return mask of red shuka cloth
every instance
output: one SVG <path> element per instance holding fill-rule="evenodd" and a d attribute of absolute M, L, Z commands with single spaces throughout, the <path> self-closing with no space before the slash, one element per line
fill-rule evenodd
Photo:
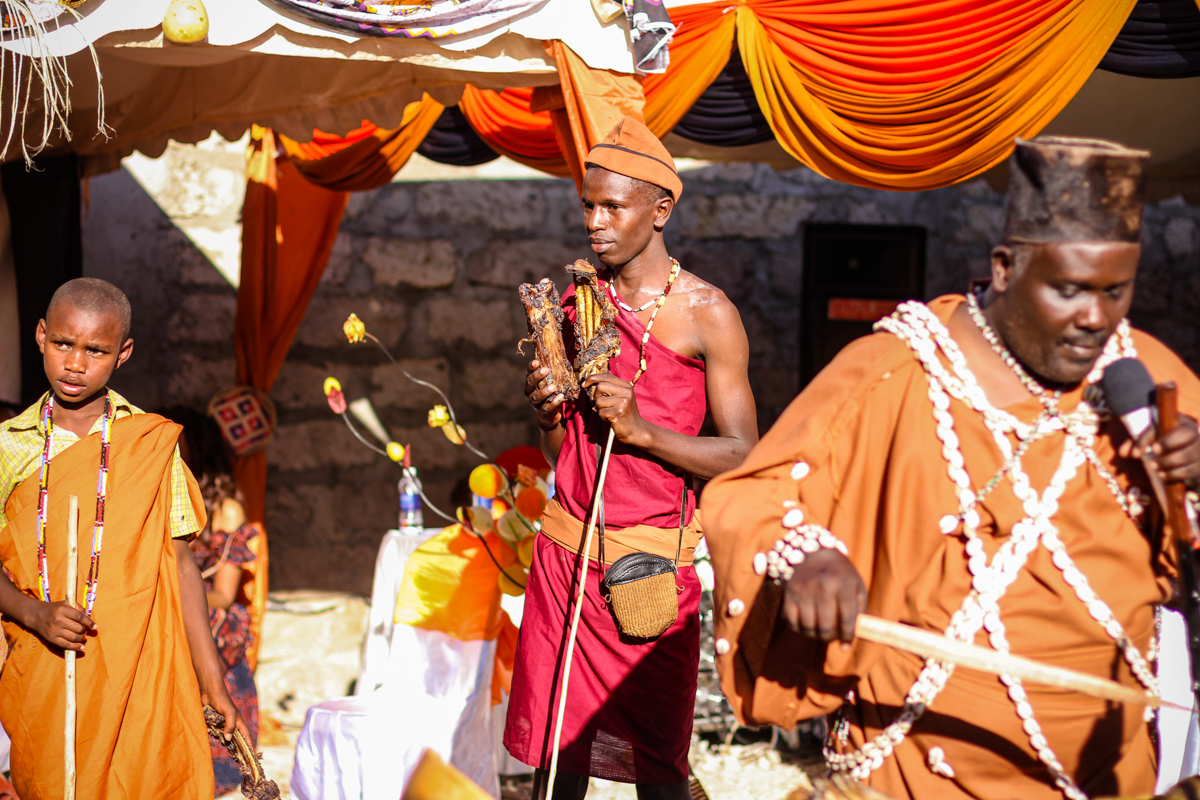
<path fill-rule="evenodd" d="M 620 634 L 610 611 L 600 595 L 598 571 L 592 561 L 571 670 L 558 767 L 561 772 L 645 785 L 671 784 L 686 780 L 699 657 L 699 582 L 693 567 L 680 567 L 676 585 L 681 586 L 679 617 L 671 628 L 656 640 L 631 640 Z M 578 588 L 579 556 L 539 534 L 529 577 L 503 744 L 514 757 L 531 766 L 549 769 L 561 681 L 561 665 Z"/>
<path fill-rule="evenodd" d="M 651 641 L 623 637 L 599 591 L 600 572 L 591 562 L 570 680 L 559 761 L 560 771 L 646 785 L 670 784 L 686 780 L 699 657 L 699 582 L 692 567 L 680 567 L 676 584 L 681 586 L 679 619 L 663 636 Z M 504 741 L 510 753 L 525 764 L 549 769 L 563 658 L 578 586 L 579 556 L 539 535 L 528 582 Z M 683 473 L 638 449 L 615 442 L 608 469 L 605 491 L 606 524 L 617 529 L 646 524 L 668 530 L 672 549 L 678 535 L 680 499 L 684 484 Z M 689 435 L 698 434 L 706 412 L 704 362 L 677 354 L 652 337 L 646 347 L 647 368 L 635 389 L 640 414 L 650 422 Z M 565 418 L 566 438 L 557 462 L 556 498 L 575 519 L 587 520 L 597 468 L 597 422 L 585 392 Z M 628 381 L 636 372 L 644 326 L 635 314 L 620 309 L 616 322 L 621 335 L 621 353 L 609 363 L 611 373 Z M 563 306 L 570 324 L 575 320 L 573 288 L 564 293 Z M 695 498 L 688 487 L 687 521 L 695 511 Z M 573 356 L 573 339 L 569 325 L 564 331 L 569 354 Z"/>
<path fill-rule="evenodd" d="M 612 528 L 624 528 L 642 524 L 665 528 L 678 528 L 683 473 L 636 447 L 614 441 L 605 484 L 605 523 Z M 691 436 L 698 435 L 706 413 L 705 374 L 703 361 L 681 355 L 663 345 L 652 335 L 646 346 L 647 369 L 634 388 L 639 412 L 648 422 Z M 586 521 L 591 509 L 597 468 L 598 419 L 585 392 L 565 414 L 566 437 L 556 463 L 556 498 L 575 519 Z M 639 361 L 639 346 L 646 327 L 636 315 L 619 308 L 616 323 L 621 337 L 620 354 L 609 362 L 610 373 L 629 382 L 635 376 Z M 574 287 L 564 293 L 562 303 L 569 324 L 563 328 L 569 357 L 575 358 L 573 327 L 575 316 Z M 695 510 L 695 496 L 688 486 L 687 523 Z M 608 430 L 605 424 L 598 437 L 601 445 L 606 441 Z"/>

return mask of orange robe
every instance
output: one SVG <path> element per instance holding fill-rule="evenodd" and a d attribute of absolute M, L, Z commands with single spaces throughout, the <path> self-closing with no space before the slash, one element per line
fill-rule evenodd
<path fill-rule="evenodd" d="M 213 772 L 197 683 L 184 628 L 175 554 L 168 523 L 171 462 L 180 428 L 156 415 L 139 415 L 113 421 L 103 544 L 94 618 L 99 633 L 86 642 L 86 654 L 77 659 L 77 797 L 93 800 L 196 800 L 213 797 Z M 11 778 L 21 800 L 56 800 L 63 796 L 64 656 L 21 627 L 6 619 L 3 628 L 11 649 L 0 679 L 0 721 L 12 739 Z M 93 433 L 55 456 L 50 469 L 47 552 L 52 599 L 65 596 L 68 495 L 79 497 L 78 599 L 83 604 L 94 520 L 100 437 Z M 33 474 L 12 493 L 7 506 L 9 523 L 0 534 L 0 557 L 20 590 L 37 597 L 36 522 L 39 475 Z M 189 489 L 196 514 L 203 524 L 203 501 L 189 474 Z"/>
<path fill-rule="evenodd" d="M 949 475 L 925 368 L 899 336 L 882 332 L 850 344 L 801 394 L 739 467 L 709 484 L 702 505 L 715 577 L 715 630 L 724 690 L 741 721 L 784 725 L 844 709 L 849 740 L 838 752 L 858 749 L 897 717 L 924 661 L 901 651 L 857 641 L 847 653 L 837 644 L 824 647 L 791 631 L 779 616 L 782 589 L 754 567 L 784 532 L 782 516 L 792 506 L 842 540 L 870 593 L 868 613 L 942 633 L 973 586 L 961 524 L 943 534 L 943 519 L 959 512 L 959 490 Z M 871 786 L 897 798 L 981 798 L 1043 800 L 1063 797 L 1033 746 L 1004 684 L 995 676 L 957 668 L 910 733 L 866 780 Z M 1085 462 L 1066 483 L 1051 520 L 1070 557 L 1144 656 L 1155 628 L 1155 606 L 1169 599 L 1171 566 L 1161 551 L 1161 531 L 1148 540 L 1121 507 L 1095 467 Z M 1156 760 L 1141 707 L 1121 706 L 1051 687 L 1024 684 L 1035 718 L 1066 773 L 1089 795 L 1152 795 Z M 1012 653 L 1138 685 L 1115 643 L 1076 595 L 1046 548 L 1038 544 L 997 603 Z M 973 492 L 986 485 L 1005 461 L 980 412 L 951 398 L 949 411 Z M 1132 331 L 1132 344 L 1156 381 L 1175 380 L 1180 387 L 1181 412 L 1200 417 L 1200 381 L 1174 354 L 1144 332 Z M 1005 477 L 979 505 L 978 535 L 989 561 L 1028 512 Z M 1141 463 L 1117 457 L 1115 449 L 1126 437 L 1117 419 L 1099 424 L 1093 447 L 1125 493 L 1134 484 L 1150 497 Z M 1067 436 L 1059 430 L 1035 442 L 1021 461 L 1032 488 L 1042 497 L 1061 461 Z M 964 298 L 950 295 L 929 306 L 944 325 Z M 1028 423 L 1043 409 L 1036 398 L 1003 410 Z M 1083 388 L 1064 395 L 1059 406 L 1066 413 L 1080 406 Z M 974 643 L 990 647 L 987 630 L 979 630 Z"/>

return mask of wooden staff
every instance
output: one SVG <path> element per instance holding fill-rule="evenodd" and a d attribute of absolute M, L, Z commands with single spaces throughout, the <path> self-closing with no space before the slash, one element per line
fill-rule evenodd
<path fill-rule="evenodd" d="M 861 613 L 857 618 L 855 632 L 859 638 L 893 647 L 925 657 L 997 675 L 1007 675 L 1037 683 L 1063 688 L 1117 702 L 1191 710 L 1160 699 L 1142 690 L 1096 676 L 969 644 L 953 641 L 939 634 Z"/>
<path fill-rule="evenodd" d="M 576 639 L 586 587 L 586 579 L 589 567 L 591 542 L 595 530 L 599 505 L 601 501 L 610 456 L 615 436 L 614 429 L 610 426 L 608 438 L 602 456 L 597 488 L 582 550 L 583 557 L 579 583 L 579 591 L 575 606 L 567 647 L 560 690 L 557 719 L 555 725 L 551 763 L 548 778 L 546 800 L 553 800 L 554 784 L 556 775 L 568 684 Z"/>
<path fill-rule="evenodd" d="M 65 651 L 65 718 L 64 741 L 64 800 L 75 800 L 76 792 L 76 651 L 69 649 Z M 66 579 L 66 604 L 72 608 L 76 607 L 77 589 L 78 549 L 78 497 L 70 494 L 68 501 L 67 531 L 68 537 Z"/>

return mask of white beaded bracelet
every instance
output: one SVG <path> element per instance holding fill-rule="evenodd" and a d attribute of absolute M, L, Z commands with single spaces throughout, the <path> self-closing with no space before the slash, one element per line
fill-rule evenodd
<path fill-rule="evenodd" d="M 794 573 L 794 568 L 803 563 L 806 557 L 822 549 L 835 549 L 848 557 L 848 550 L 844 543 L 822 526 L 802 523 L 803 513 L 797 508 L 792 508 L 784 516 L 783 521 L 788 530 L 766 554 L 767 563 L 766 568 L 767 575 L 777 583 L 783 583 L 790 580 Z"/>

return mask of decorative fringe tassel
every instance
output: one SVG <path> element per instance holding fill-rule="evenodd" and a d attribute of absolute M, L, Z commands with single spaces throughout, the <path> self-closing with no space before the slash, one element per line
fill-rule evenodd
<path fill-rule="evenodd" d="M 3 130 L 3 145 L 0 149 L 0 160 L 7 155 L 13 139 L 19 130 L 21 150 L 28 169 L 33 167 L 33 158 L 47 146 L 57 130 L 69 142 L 72 135 L 67 123 L 71 112 L 70 89 L 72 85 L 64 56 L 51 56 L 46 40 L 48 23 L 60 28 L 57 18 L 49 23 L 40 22 L 32 11 L 35 4 L 29 0 L 0 0 L 0 14 L 12 20 L 24 20 L 24 25 L 16 39 L 27 43 L 28 55 L 0 48 L 0 89 L 8 88 L 10 92 L 8 108 L 0 109 L 0 126 Z M 111 129 L 106 125 L 103 87 L 98 55 L 89 41 L 87 45 L 96 73 L 98 92 L 97 132 L 107 140 Z M 27 137 L 27 125 L 35 81 L 42 87 L 42 120 L 40 137 L 34 132 L 35 145 Z M 71 6 L 63 4 L 64 11 L 76 20 L 83 18 Z"/>

